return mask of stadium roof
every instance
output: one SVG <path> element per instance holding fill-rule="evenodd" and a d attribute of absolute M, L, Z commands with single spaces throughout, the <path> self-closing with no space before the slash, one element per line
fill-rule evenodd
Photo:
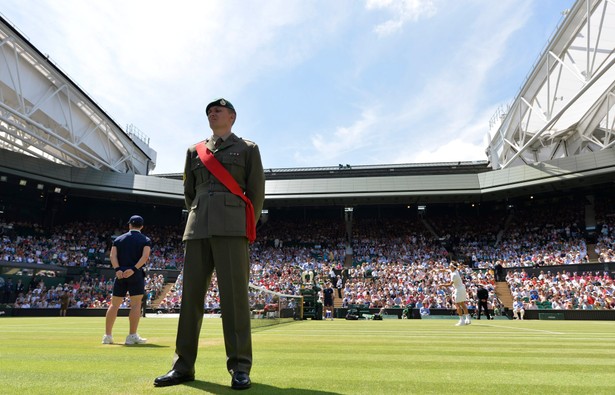
<path fill-rule="evenodd" d="M 452 164 L 421 167 L 404 166 L 372 169 L 359 169 L 357 174 L 353 175 L 353 169 L 336 169 L 345 176 L 337 176 L 332 168 L 321 172 L 324 176 L 298 177 L 295 171 L 277 172 L 275 176 L 266 173 L 266 207 L 316 206 L 379 204 L 407 204 L 492 201 L 516 196 L 563 191 L 612 183 L 615 178 L 615 150 L 606 150 L 529 165 L 516 166 L 506 169 L 492 170 L 481 164 L 462 166 Z M 183 206 L 183 187 L 181 179 L 106 172 L 55 165 L 40 159 L 32 158 L 0 149 L 0 188 L 4 183 L 17 184 L 22 178 L 62 188 L 70 194 L 122 200 L 134 200 Z"/>
<path fill-rule="evenodd" d="M 155 168 L 156 152 L 149 147 L 147 138 L 133 126 L 126 132 L 74 82 L 45 55 L 35 48 L 28 39 L 6 20 L 0 16 L 0 101 L 0 148 L 6 149 L 68 166 L 124 173 L 147 174 Z"/>
<path fill-rule="evenodd" d="M 475 174 L 491 170 L 488 166 L 488 161 L 458 161 L 454 162 L 415 163 L 405 164 L 360 165 L 339 164 L 338 166 L 320 167 L 282 168 L 271 168 L 265 169 L 265 173 L 267 180 L 279 179 L 302 179 L 325 178 L 356 177 L 390 176 L 393 175 L 422 175 L 445 174 Z M 182 173 L 170 173 L 166 174 L 156 174 L 157 177 L 175 179 L 182 179 Z"/>
<path fill-rule="evenodd" d="M 496 169 L 525 164 L 530 164 L 613 148 L 615 144 L 615 112 L 612 108 L 615 104 L 615 3 L 611 0 L 578 0 L 570 10 L 531 71 L 513 103 L 499 110 L 491 121 L 493 133 L 487 152 L 492 167 Z"/>

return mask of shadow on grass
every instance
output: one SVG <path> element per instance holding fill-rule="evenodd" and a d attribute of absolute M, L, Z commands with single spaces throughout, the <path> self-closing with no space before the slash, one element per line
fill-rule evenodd
<path fill-rule="evenodd" d="M 281 388 L 269 385 L 257 383 L 252 383 L 251 388 L 246 391 L 240 391 L 241 393 L 250 394 L 283 394 L 287 395 L 291 394 L 296 395 L 335 395 L 340 393 L 325 391 L 296 388 Z M 237 394 L 239 391 L 231 389 L 229 379 L 229 386 L 224 386 L 219 384 L 196 380 L 192 382 L 181 384 L 189 387 L 202 390 L 212 394 Z"/>

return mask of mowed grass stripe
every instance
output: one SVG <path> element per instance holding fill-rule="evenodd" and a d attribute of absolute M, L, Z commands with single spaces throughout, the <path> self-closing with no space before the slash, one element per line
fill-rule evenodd
<path fill-rule="evenodd" d="M 596 322 L 498 321 L 489 324 L 455 328 L 451 320 L 409 320 L 355 321 L 336 320 L 332 321 L 303 321 L 260 330 L 253 335 L 255 365 L 252 372 L 253 385 L 250 394 L 375 394 L 438 393 L 473 394 L 477 393 L 520 394 L 529 393 L 552 394 L 612 394 L 615 375 L 615 323 Z M 139 332 L 150 340 L 145 346 L 100 345 L 105 318 L 4 318 L 0 319 L 0 387 L 3 393 L 53 394 L 149 394 L 234 393 L 228 387 L 230 378 L 226 369 L 220 319 L 204 319 L 197 369 L 197 381 L 191 386 L 156 389 L 152 386 L 153 379 L 170 368 L 178 319 L 142 319 Z M 127 317 L 119 317 L 114 330 L 115 341 L 123 342 L 128 326 Z"/>

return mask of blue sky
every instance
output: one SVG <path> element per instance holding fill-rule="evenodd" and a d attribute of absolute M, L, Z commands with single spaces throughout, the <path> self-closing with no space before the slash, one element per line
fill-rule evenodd
<path fill-rule="evenodd" d="M 485 150 L 489 141 L 489 121 L 498 107 L 512 101 L 562 18 L 562 11 L 573 6 L 573 0 L 227 0 L 223 1 L 94 0 L 2 0 L 2 13 L 42 52 L 46 54 L 123 127 L 131 123 L 147 135 L 158 156 L 154 174 L 182 172 L 186 147 L 211 135 L 204 111 L 206 104 L 221 96 L 231 101 L 239 112 L 234 133 L 259 144 L 265 168 L 307 167 L 486 160 Z"/>

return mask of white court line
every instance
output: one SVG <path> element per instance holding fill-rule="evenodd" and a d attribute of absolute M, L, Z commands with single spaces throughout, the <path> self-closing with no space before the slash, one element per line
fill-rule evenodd
<path fill-rule="evenodd" d="M 483 324 L 479 324 L 479 326 L 487 326 L 495 328 L 503 328 L 521 330 L 523 331 L 538 332 L 557 335 L 564 335 L 568 333 L 563 332 L 556 332 L 544 330 L 527 328 L 514 327 L 506 326 Z"/>

